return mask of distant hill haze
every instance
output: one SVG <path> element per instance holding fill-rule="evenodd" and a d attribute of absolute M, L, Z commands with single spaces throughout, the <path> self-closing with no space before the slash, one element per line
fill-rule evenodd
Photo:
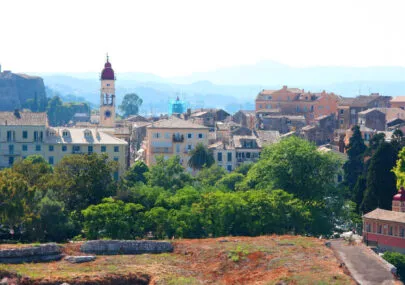
<path fill-rule="evenodd" d="M 31 108 L 35 111 L 42 111 L 45 109 L 47 102 L 44 83 L 42 78 L 35 76 L 31 76 L 24 74 L 15 74 L 8 71 L 0 72 L 0 111 L 11 111 L 16 109 Z"/>
<path fill-rule="evenodd" d="M 151 74 L 136 72 L 125 72 L 121 73 L 117 70 L 117 79 L 116 90 L 117 100 L 119 104 L 126 93 L 136 92 L 143 100 L 142 113 L 167 113 L 169 99 L 174 99 L 178 95 L 184 100 L 189 102 L 189 107 L 195 108 L 208 107 L 216 107 L 223 108 L 230 112 L 234 112 L 241 109 L 254 109 L 254 99 L 262 89 L 279 89 L 284 85 L 295 87 L 313 92 L 319 92 L 323 90 L 347 97 L 352 97 L 362 94 L 378 93 L 390 96 L 396 96 L 405 94 L 405 67 L 309 67 L 297 68 L 270 61 L 264 61 L 252 65 L 224 68 L 209 72 L 198 72 L 187 76 L 166 78 Z M 99 104 L 99 73 L 42 74 L 46 85 L 64 95 L 69 94 L 82 97 L 95 104 Z"/>

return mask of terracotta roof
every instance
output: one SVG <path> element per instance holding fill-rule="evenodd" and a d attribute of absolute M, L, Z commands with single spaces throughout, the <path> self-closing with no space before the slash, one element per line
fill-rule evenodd
<path fill-rule="evenodd" d="M 194 123 L 188 120 L 184 120 L 174 117 L 170 117 L 172 118 L 161 120 L 155 122 L 146 128 L 156 128 L 175 129 L 209 129 L 209 128 L 199 124 Z"/>
<path fill-rule="evenodd" d="M 391 98 L 391 102 L 405 102 L 405 96 L 397 96 L 392 99 Z"/>
<path fill-rule="evenodd" d="M 279 131 L 266 131 L 262 130 L 256 132 L 260 141 L 262 145 L 266 145 L 275 143 L 279 141 L 280 139 L 280 135 Z"/>
<path fill-rule="evenodd" d="M 243 148 L 241 141 L 242 140 L 252 140 L 256 141 L 258 148 L 261 148 L 261 141 L 255 136 L 233 136 L 233 143 L 236 149 L 237 148 Z"/>
<path fill-rule="evenodd" d="M 400 108 L 374 108 L 386 114 L 386 118 L 387 122 L 391 121 L 398 118 L 403 119 L 405 119 L 405 110 L 404 110 Z"/>
<path fill-rule="evenodd" d="M 349 106 L 354 102 L 355 98 L 349 98 L 341 97 L 339 102 L 338 105 L 341 106 Z"/>
<path fill-rule="evenodd" d="M 47 114 L 44 112 L 37 113 L 33 112 L 19 111 L 17 112 L 0 112 L 0 125 L 10 125 L 33 126 L 46 126 L 47 124 Z"/>
<path fill-rule="evenodd" d="M 379 220 L 392 222 L 405 223 L 405 212 L 399 212 L 386 210 L 378 208 L 362 216 L 365 218 Z"/>
<path fill-rule="evenodd" d="M 374 112 L 379 112 L 384 114 L 385 113 L 381 111 L 376 108 L 370 108 L 372 109 L 368 109 L 358 113 L 359 115 L 363 115 L 368 114 Z"/>
<path fill-rule="evenodd" d="M 305 120 L 305 117 L 301 115 L 265 115 L 267 116 L 263 116 L 263 118 L 275 119 L 286 118 L 290 120 Z"/>

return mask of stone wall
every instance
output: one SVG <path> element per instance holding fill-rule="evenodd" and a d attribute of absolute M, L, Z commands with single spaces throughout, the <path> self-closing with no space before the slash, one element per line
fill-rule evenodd
<path fill-rule="evenodd" d="M 35 262 L 45 262 L 50 261 L 59 260 L 63 257 L 62 252 L 62 247 L 53 243 L 48 244 L 42 244 L 44 245 L 26 247 L 11 249 L 0 250 L 0 263 L 12 263 Z"/>
<path fill-rule="evenodd" d="M 82 252 L 87 253 L 108 255 L 123 254 L 134 254 L 150 253 L 154 253 L 173 252 L 173 247 L 170 242 L 152 241 L 130 241 L 108 240 L 95 240 L 93 241 L 89 241 L 82 244 L 81 249 Z"/>

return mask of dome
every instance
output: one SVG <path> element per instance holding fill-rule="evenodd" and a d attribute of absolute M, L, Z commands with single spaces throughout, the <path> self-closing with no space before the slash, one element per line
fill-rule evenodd
<path fill-rule="evenodd" d="M 403 186 L 402 185 L 395 196 L 394 194 L 393 200 L 398 201 L 405 201 L 405 190 Z"/>
<path fill-rule="evenodd" d="M 113 70 L 110 62 L 108 57 L 107 55 L 107 60 L 101 74 L 101 80 L 115 80 L 114 70 Z"/>

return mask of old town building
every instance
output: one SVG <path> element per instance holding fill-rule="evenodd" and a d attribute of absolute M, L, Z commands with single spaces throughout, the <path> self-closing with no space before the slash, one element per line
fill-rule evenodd
<path fill-rule="evenodd" d="M 57 164 L 65 155 L 78 154 L 105 153 L 110 159 L 118 162 L 119 168 L 117 175 L 121 174 L 126 170 L 128 165 L 127 156 L 127 142 L 107 133 L 97 128 L 79 128 L 49 127 L 46 113 L 22 112 L 17 110 L 13 112 L 0 112 L 0 168 L 9 167 L 13 165 L 13 163 L 30 155 L 41 155 L 52 165 Z"/>
<path fill-rule="evenodd" d="M 189 120 L 184 120 L 173 116 L 168 119 L 157 121 L 146 127 L 146 136 L 144 144 L 146 163 L 149 166 L 156 164 L 156 157 L 162 155 L 167 158 L 175 155 L 179 156 L 181 164 L 188 169 L 189 152 L 195 148 L 198 143 L 202 143 L 204 146 L 208 146 L 208 142 L 209 128 L 205 126 L 193 122 Z"/>
<path fill-rule="evenodd" d="M 396 195 L 394 195 L 392 202 L 392 211 L 382 209 L 378 208 L 364 215 L 363 216 L 363 236 L 364 242 L 370 245 L 378 246 L 380 249 L 395 251 L 405 253 L 405 190 L 402 186 Z"/>
<path fill-rule="evenodd" d="M 307 122 L 311 122 L 317 117 L 334 113 L 336 114 L 339 97 L 333 93 L 328 93 L 324 91 L 320 93 L 313 93 L 297 88 L 288 88 L 287 86 L 283 86 L 283 88 L 279 90 L 262 90 L 257 96 L 255 102 L 255 108 L 257 112 L 264 109 L 280 109 L 281 114 L 296 115 L 303 115 Z"/>

